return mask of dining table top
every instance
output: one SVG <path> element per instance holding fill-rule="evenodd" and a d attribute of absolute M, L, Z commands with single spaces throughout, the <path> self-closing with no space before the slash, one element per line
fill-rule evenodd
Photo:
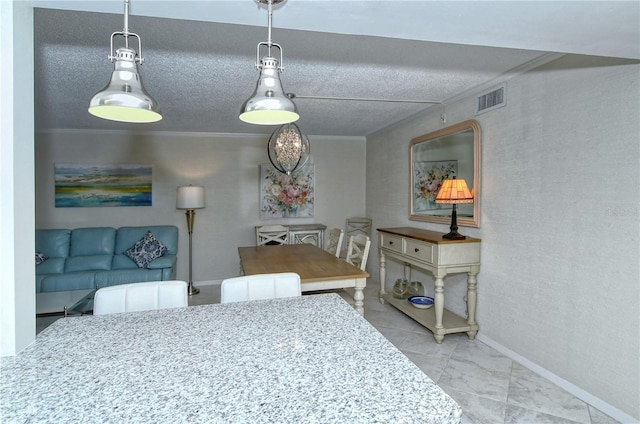
<path fill-rule="evenodd" d="M 342 279 L 346 277 L 351 278 L 369 278 L 369 273 L 358 268 L 311 244 L 294 244 L 290 245 L 256 246 L 239 247 L 238 250 L 242 266 L 246 274 L 264 274 L 269 273 L 292 272 L 299 274 L 302 283 L 310 282 Z"/>
<path fill-rule="evenodd" d="M 0 358 L 0 416 L 3 422 L 165 423 L 170 422 L 212 423 L 459 423 L 461 416 L 460 406 L 337 294 L 320 294 L 291 298 L 196 306 L 163 310 L 65 318 L 58 320 L 39 334 L 34 343 L 15 356 Z"/>

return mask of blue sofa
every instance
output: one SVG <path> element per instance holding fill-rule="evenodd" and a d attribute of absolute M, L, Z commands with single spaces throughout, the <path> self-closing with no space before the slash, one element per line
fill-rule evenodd
<path fill-rule="evenodd" d="M 47 292 L 86 289 L 103 287 L 134 282 L 169 280 L 175 280 L 176 258 L 178 246 L 178 229 L 174 226 L 143 226 L 139 227 L 123 227 L 117 228 L 105 227 L 69 229 L 44 229 L 36 230 L 35 245 L 37 254 L 46 259 L 36 266 L 36 292 Z M 125 252 L 145 236 L 150 231 L 167 249 L 163 255 L 140 267 Z"/>

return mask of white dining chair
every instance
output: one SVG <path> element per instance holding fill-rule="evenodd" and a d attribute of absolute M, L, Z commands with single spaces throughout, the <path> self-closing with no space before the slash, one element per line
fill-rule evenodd
<path fill-rule="evenodd" d="M 271 245 L 281 245 L 288 244 L 288 240 L 289 230 L 287 227 L 280 225 L 265 225 L 267 226 L 256 227 L 256 246 Z"/>
<path fill-rule="evenodd" d="M 280 298 L 301 296 L 301 285 L 300 276 L 296 273 L 273 273 L 271 274 L 256 274 L 230 278 L 223 280 L 221 287 L 221 303 L 228 303 L 253 300 Z"/>
<path fill-rule="evenodd" d="M 369 237 L 364 235 L 353 235 L 350 236 L 345 260 L 349 263 L 359 268 L 364 271 L 366 267 L 371 242 Z"/>
<path fill-rule="evenodd" d="M 362 235 L 371 236 L 372 220 L 371 218 L 363 217 L 351 217 L 346 220 L 346 230 L 345 234 L 347 238 L 353 235 Z"/>
<path fill-rule="evenodd" d="M 95 293 L 93 315 L 99 315 L 126 312 L 153 310 L 169 308 L 188 307 L 187 283 L 184 281 L 170 280 L 168 281 L 159 281 L 125 284 L 106 287 L 98 289 Z"/>
<path fill-rule="evenodd" d="M 325 248 L 325 252 L 326 251 L 338 257 L 340 257 L 341 250 L 344 237 L 344 231 L 338 228 L 334 228 L 329 231 L 327 243 Z"/>

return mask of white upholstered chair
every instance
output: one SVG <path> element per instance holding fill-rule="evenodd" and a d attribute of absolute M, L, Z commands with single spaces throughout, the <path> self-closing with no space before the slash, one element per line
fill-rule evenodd
<path fill-rule="evenodd" d="M 265 225 L 267 226 L 256 227 L 256 246 L 269 245 L 288 244 L 288 237 L 289 231 L 287 227 L 280 225 Z"/>
<path fill-rule="evenodd" d="M 338 257 L 340 257 L 341 250 L 344 237 L 344 231 L 338 228 L 334 228 L 329 231 L 327 243 L 325 248 L 325 252 L 326 251 Z"/>
<path fill-rule="evenodd" d="M 371 242 L 369 237 L 364 235 L 353 235 L 350 236 L 345 260 L 349 263 L 359 268 L 364 271 L 366 267 Z"/>
<path fill-rule="evenodd" d="M 169 308 L 188 307 L 187 286 L 186 281 L 170 280 L 165 281 L 144 282 L 118 285 L 101 288 L 95 292 L 93 314 L 97 315 L 126 312 L 153 310 Z"/>
<path fill-rule="evenodd" d="M 300 276 L 295 273 L 276 273 L 272 274 L 256 274 L 230 278 L 223 280 L 221 287 L 221 303 L 228 303 L 244 301 L 301 296 L 301 287 Z"/>

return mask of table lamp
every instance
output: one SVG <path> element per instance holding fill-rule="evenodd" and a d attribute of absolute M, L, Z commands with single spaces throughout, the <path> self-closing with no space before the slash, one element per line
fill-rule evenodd
<path fill-rule="evenodd" d="M 456 206 L 459 203 L 473 203 L 473 196 L 470 192 L 464 179 L 456 179 L 455 177 L 452 179 L 447 179 L 443 181 L 441 188 L 440 188 L 436 197 L 436 203 L 447 204 L 453 204 L 451 219 L 450 233 L 443 235 L 443 238 L 451 240 L 461 240 L 467 237 L 458 233 Z"/>
<path fill-rule="evenodd" d="M 189 237 L 189 269 L 188 292 L 189 296 L 194 295 L 199 293 L 199 289 L 195 288 L 192 281 L 192 236 L 195 214 L 195 209 L 200 209 L 205 207 L 205 199 L 203 187 L 189 185 L 177 188 L 177 193 L 176 208 L 186 210 L 185 214 L 187 222 L 187 226 Z"/>

